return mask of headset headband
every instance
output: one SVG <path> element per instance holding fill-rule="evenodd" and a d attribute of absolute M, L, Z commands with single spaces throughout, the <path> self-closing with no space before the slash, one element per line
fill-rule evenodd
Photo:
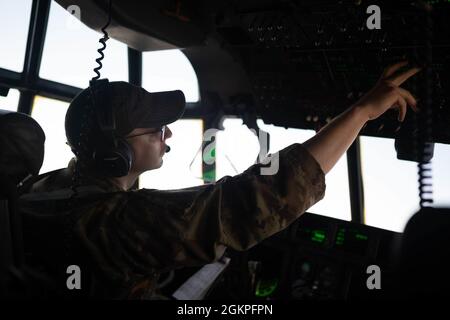
<path fill-rule="evenodd" d="M 113 110 L 110 101 L 110 96 L 108 88 L 109 83 L 108 79 L 100 79 L 98 80 L 90 80 L 90 87 L 92 106 L 94 108 L 95 116 L 97 122 L 100 128 L 101 133 L 102 133 L 110 147 L 117 147 L 116 136 L 116 123 L 115 114 Z"/>

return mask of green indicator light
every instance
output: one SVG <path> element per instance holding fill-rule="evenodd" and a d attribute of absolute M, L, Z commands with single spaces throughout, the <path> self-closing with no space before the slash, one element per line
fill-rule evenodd
<path fill-rule="evenodd" d="M 312 233 L 311 240 L 315 242 L 322 243 L 325 241 L 326 237 L 325 232 L 321 230 L 313 230 Z"/>
<path fill-rule="evenodd" d="M 368 237 L 366 235 L 360 234 L 356 234 L 356 238 L 360 240 L 368 240 Z"/>
<path fill-rule="evenodd" d="M 336 239 L 336 245 L 342 246 L 344 244 L 345 236 L 345 229 L 341 228 L 343 229 L 339 229 Z"/>
<path fill-rule="evenodd" d="M 271 295 L 276 289 L 278 285 L 278 279 L 262 280 L 261 279 L 257 282 L 255 294 L 258 297 L 267 297 Z"/>
<path fill-rule="evenodd" d="M 319 231 L 315 230 L 317 231 L 313 231 L 313 237 L 325 239 L 325 233 L 323 231 Z"/>

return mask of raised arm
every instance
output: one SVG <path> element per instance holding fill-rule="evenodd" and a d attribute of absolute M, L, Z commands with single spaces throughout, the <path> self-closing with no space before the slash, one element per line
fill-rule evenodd
<path fill-rule="evenodd" d="M 382 75 L 374 87 L 356 103 L 325 126 L 313 137 L 303 144 L 320 165 L 325 174 L 327 174 L 351 145 L 366 122 L 377 118 L 389 109 L 394 108 L 399 108 L 399 121 L 404 121 L 408 105 L 415 111 L 417 111 L 417 104 L 415 99 L 410 92 L 400 87 L 401 84 L 420 70 L 419 68 L 412 68 L 400 74 L 396 74 L 396 71 L 407 64 L 407 62 L 400 62 L 385 69 Z"/>
<path fill-rule="evenodd" d="M 415 108 L 415 101 L 409 92 L 397 86 L 419 70 L 413 69 L 398 76 L 391 75 L 404 64 L 398 64 L 387 69 L 375 87 L 356 104 L 324 128 L 313 138 L 304 144 L 293 144 L 278 152 L 279 160 L 277 173 L 266 175 L 261 174 L 262 164 L 255 164 L 242 173 L 233 177 L 227 176 L 212 184 L 177 190 L 145 190 L 114 193 L 106 203 L 101 202 L 89 209 L 77 223 L 76 232 L 80 241 L 96 262 L 104 275 L 113 279 L 124 279 L 134 281 L 148 274 L 149 270 L 163 271 L 175 268 L 209 263 L 221 257 L 226 247 L 238 250 L 246 250 L 272 235 L 286 228 L 309 208 L 323 198 L 325 193 L 325 172 L 329 171 L 352 142 L 365 122 L 376 118 L 390 108 L 398 104 L 400 109 L 400 120 L 404 119 L 407 105 L 406 101 Z"/>

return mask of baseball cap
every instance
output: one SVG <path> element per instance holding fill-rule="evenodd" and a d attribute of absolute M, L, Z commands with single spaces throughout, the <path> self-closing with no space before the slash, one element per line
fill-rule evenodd
<path fill-rule="evenodd" d="M 103 95 L 108 94 L 107 99 L 102 99 L 96 95 L 96 103 L 106 103 L 110 106 L 103 106 L 114 113 L 116 127 L 113 133 L 119 137 L 123 137 L 130 133 L 134 128 L 147 128 L 160 127 L 171 123 L 182 117 L 185 109 L 185 97 L 182 91 L 178 90 L 173 91 L 155 92 L 151 93 L 142 88 L 123 81 L 108 82 L 106 90 L 102 91 Z M 93 105 L 92 100 L 92 92 L 89 87 L 80 92 L 71 102 L 67 111 L 65 121 L 66 134 L 68 142 L 72 147 L 76 147 L 80 141 L 80 136 L 83 126 L 95 124 L 95 112 L 92 112 Z M 98 128 L 92 131 L 93 134 L 92 139 L 94 144 L 97 138 Z"/>

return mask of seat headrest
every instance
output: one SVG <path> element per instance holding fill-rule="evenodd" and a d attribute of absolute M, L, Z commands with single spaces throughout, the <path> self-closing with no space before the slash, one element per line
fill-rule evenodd
<path fill-rule="evenodd" d="M 23 113 L 0 110 L 0 175 L 11 177 L 14 183 L 18 183 L 30 174 L 34 175 L 38 174 L 43 162 L 44 154 L 44 149 L 45 135 L 39 124 L 31 117 Z"/>

